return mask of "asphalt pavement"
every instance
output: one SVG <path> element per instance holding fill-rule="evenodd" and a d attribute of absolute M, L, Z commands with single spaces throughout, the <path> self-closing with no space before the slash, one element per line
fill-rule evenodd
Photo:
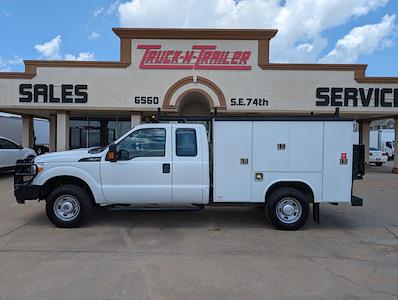
<path fill-rule="evenodd" d="M 83 228 L 69 229 L 58 229 L 47 220 L 44 209 L 45 202 L 29 201 L 24 205 L 17 204 L 13 196 L 12 175 L 0 174 L 0 299 L 247 299 L 398 299 L 398 174 L 391 174 L 391 163 L 382 167 L 370 167 L 364 180 L 355 182 L 354 193 L 364 199 L 364 207 L 321 205 L 321 225 L 316 224 L 311 220 L 300 231 L 288 232 L 275 230 L 265 219 L 263 210 L 251 207 L 226 208 L 209 208 L 193 211 L 114 211 L 107 209 L 97 209 L 88 223 Z"/>

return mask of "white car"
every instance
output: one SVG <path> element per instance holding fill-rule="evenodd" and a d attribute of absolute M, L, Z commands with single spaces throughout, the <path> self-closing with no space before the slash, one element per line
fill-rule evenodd
<path fill-rule="evenodd" d="M 388 155 L 386 152 L 382 151 L 379 150 L 373 147 L 370 147 L 369 150 L 369 163 L 373 163 L 377 166 L 381 166 L 385 163 L 386 163 L 388 159 Z"/>
<path fill-rule="evenodd" d="M 17 160 L 22 159 L 32 158 L 36 157 L 35 151 L 29 148 L 26 148 L 11 140 L 0 136 L 0 171 L 6 170 L 10 170 L 14 168 Z"/>

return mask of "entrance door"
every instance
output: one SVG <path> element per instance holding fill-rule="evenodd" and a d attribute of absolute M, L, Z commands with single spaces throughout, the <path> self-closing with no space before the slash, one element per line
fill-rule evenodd
<path fill-rule="evenodd" d="M 157 124 L 133 131 L 116 145 L 117 157 L 117 162 L 112 162 L 104 160 L 101 164 L 101 175 L 102 189 L 106 200 L 113 203 L 128 204 L 172 203 L 172 180 L 171 165 L 172 161 L 171 146 L 171 125 L 167 124 Z"/>

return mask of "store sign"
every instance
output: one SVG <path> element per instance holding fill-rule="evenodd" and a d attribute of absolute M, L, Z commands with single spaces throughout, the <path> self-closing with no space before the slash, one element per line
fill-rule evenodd
<path fill-rule="evenodd" d="M 398 107 L 398 88 L 351 88 L 331 87 L 333 88 L 325 87 L 319 87 L 316 91 L 316 106 L 349 107 L 347 106 L 360 107 Z"/>
<path fill-rule="evenodd" d="M 19 102 L 28 103 L 28 102 L 59 103 L 87 103 L 88 99 L 88 95 L 87 91 L 88 87 L 87 85 L 80 85 L 64 84 L 56 86 L 52 84 L 19 84 L 19 93 L 20 95 Z"/>
<path fill-rule="evenodd" d="M 190 50 L 172 49 L 163 49 L 161 45 L 141 45 L 137 45 L 137 49 L 145 50 L 140 62 L 139 67 L 141 69 L 181 69 L 216 70 L 251 70 L 251 67 L 248 63 L 252 51 L 243 50 L 239 51 L 219 50 L 216 45 L 194 45 Z"/>

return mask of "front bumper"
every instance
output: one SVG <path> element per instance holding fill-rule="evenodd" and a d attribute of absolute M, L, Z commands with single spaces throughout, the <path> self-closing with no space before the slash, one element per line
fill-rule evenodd
<path fill-rule="evenodd" d="M 37 168 L 34 164 L 32 160 L 28 159 L 18 160 L 15 167 L 14 180 L 14 194 L 18 203 L 23 203 L 27 200 L 33 200 L 39 198 L 41 186 L 39 185 L 35 185 L 31 184 L 33 180 L 37 174 Z"/>
<path fill-rule="evenodd" d="M 33 200 L 39 198 L 41 186 L 39 185 L 22 185 L 20 186 L 16 186 L 14 191 L 14 195 L 16 199 L 17 202 L 21 204 L 25 203 L 25 200 Z"/>

